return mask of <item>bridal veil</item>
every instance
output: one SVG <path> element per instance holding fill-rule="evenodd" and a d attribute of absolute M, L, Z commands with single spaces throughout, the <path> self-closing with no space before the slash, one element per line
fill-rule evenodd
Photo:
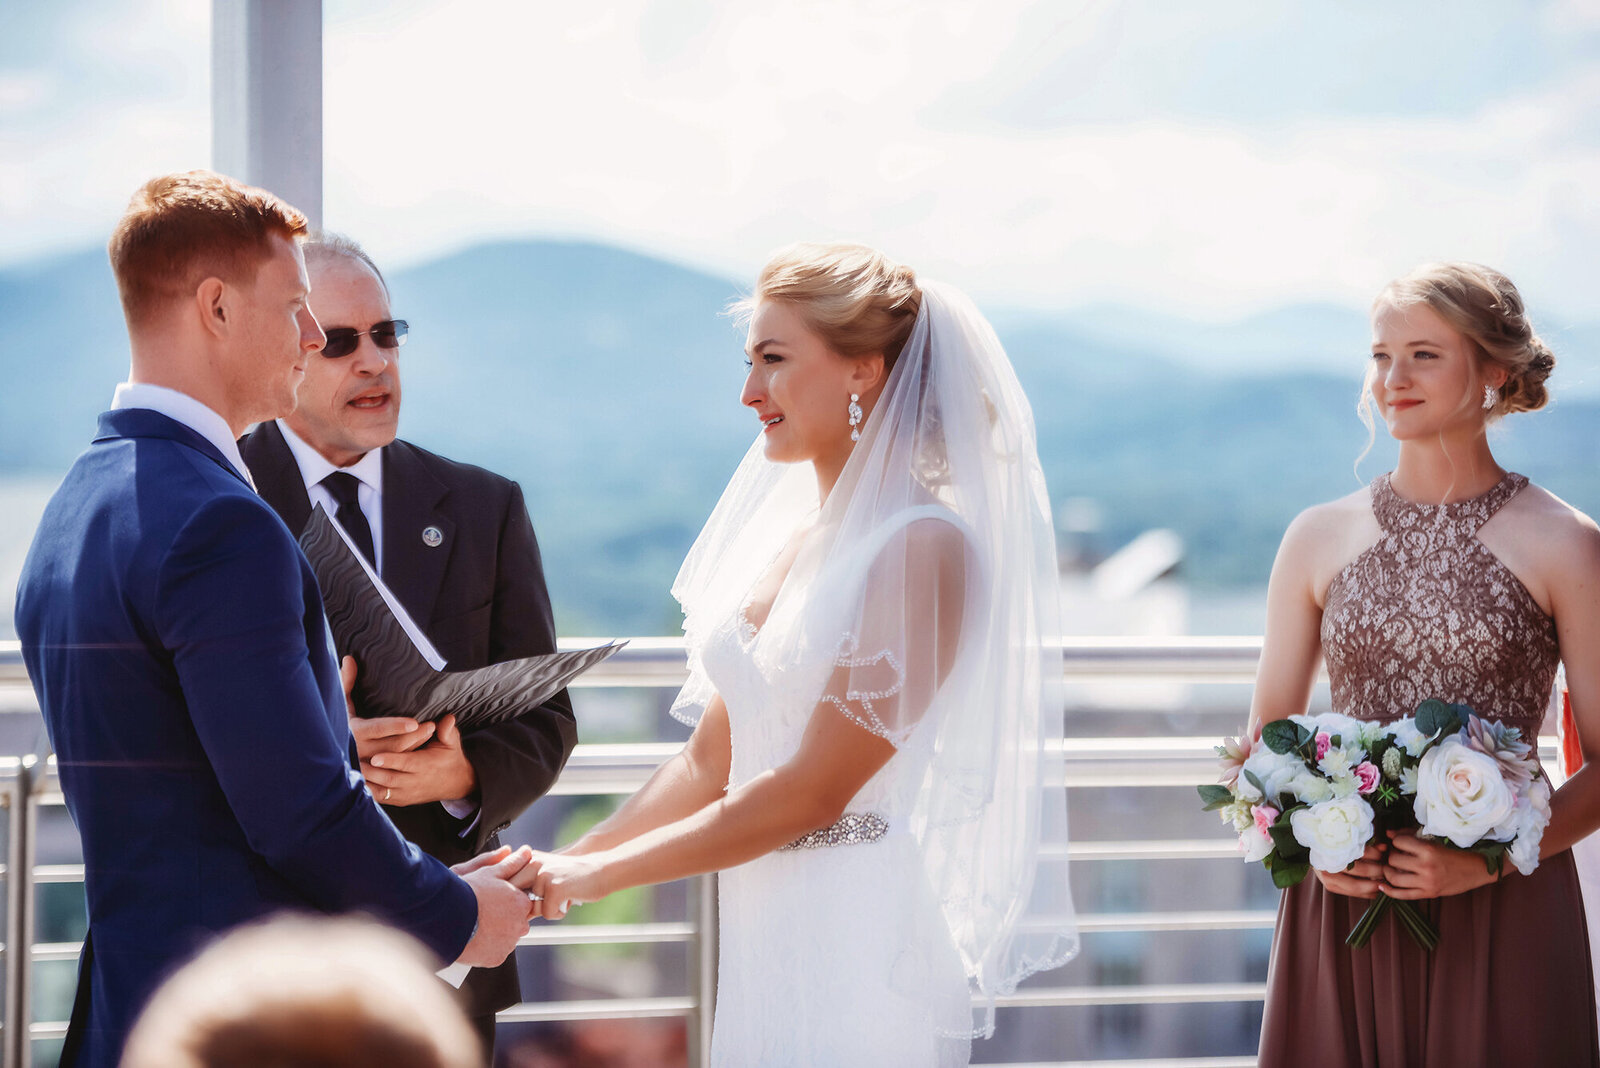
<path fill-rule="evenodd" d="M 893 743 L 923 767 L 908 803 L 909 818 L 947 929 L 927 934 L 951 939 L 959 950 L 975 1001 L 974 1035 L 993 1033 L 995 1000 L 1032 973 L 1061 965 L 1076 953 L 1079 937 L 1067 879 L 1059 590 L 1054 528 L 1029 405 L 996 335 L 976 307 L 958 290 L 925 281 L 916 322 L 837 484 L 820 510 L 812 466 L 768 461 L 759 438 L 745 456 L 682 567 L 672 591 L 684 608 L 690 676 L 672 711 L 693 724 L 714 693 L 698 655 L 712 629 L 743 609 L 743 599 L 799 526 L 814 525 L 765 622 L 759 652 L 766 674 L 813 688 L 818 715 L 836 712 Z"/>

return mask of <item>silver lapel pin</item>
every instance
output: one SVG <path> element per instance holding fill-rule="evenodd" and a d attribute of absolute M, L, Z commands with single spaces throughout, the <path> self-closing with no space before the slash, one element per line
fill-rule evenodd
<path fill-rule="evenodd" d="M 429 547 L 437 547 L 443 542 L 443 536 L 441 531 L 437 527 L 429 526 L 424 529 L 422 533 L 422 542 Z"/>

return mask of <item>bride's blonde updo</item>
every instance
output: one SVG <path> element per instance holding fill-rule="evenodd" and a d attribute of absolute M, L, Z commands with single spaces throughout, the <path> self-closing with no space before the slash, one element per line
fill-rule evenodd
<path fill-rule="evenodd" d="M 793 304 L 807 324 L 836 352 L 852 357 L 883 353 L 887 368 L 892 368 L 912 330 L 921 305 L 922 294 L 912 269 L 894 262 L 874 248 L 850 243 L 798 243 L 777 251 L 762 268 L 751 297 L 737 305 L 735 310 L 748 315 L 763 299 Z"/>
<path fill-rule="evenodd" d="M 1387 285 L 1374 302 L 1374 314 L 1387 309 L 1401 310 L 1421 303 L 1429 307 L 1455 329 L 1475 343 L 1482 357 L 1505 370 L 1508 376 L 1490 415 L 1497 416 L 1539 409 L 1549 401 L 1545 383 L 1556 363 L 1552 351 L 1534 332 L 1518 290 L 1506 276 L 1486 266 L 1464 262 L 1426 264 Z"/>

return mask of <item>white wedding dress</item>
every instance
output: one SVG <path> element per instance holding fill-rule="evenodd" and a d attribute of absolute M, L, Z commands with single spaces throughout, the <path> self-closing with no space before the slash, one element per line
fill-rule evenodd
<path fill-rule="evenodd" d="M 811 464 L 776 464 L 755 440 L 686 559 L 672 590 L 684 608 L 688 678 L 672 714 L 694 725 L 717 694 L 726 705 L 731 739 L 730 789 L 790 762 L 814 717 L 837 715 L 894 745 L 894 755 L 852 800 L 839 824 L 720 875 L 720 967 L 711 1052 L 716 1065 L 821 1068 L 938 1068 L 969 1063 L 971 1036 L 993 1033 L 997 1001 L 1031 973 L 1063 964 L 1078 948 L 1070 891 L 1059 864 L 1036 879 L 1041 852 L 1065 852 L 1067 829 L 1062 777 L 1062 711 L 1055 537 L 1028 404 L 997 339 L 970 300 L 948 288 L 924 282 L 917 321 L 837 481 L 823 502 Z M 757 629 L 744 609 L 783 558 L 790 562 Z"/>
<path fill-rule="evenodd" d="M 719 885 L 719 966 L 711 1061 L 717 1066 L 829 1066 L 833 1068 L 940 1068 L 967 1064 L 970 1056 L 971 998 L 962 964 L 925 872 L 921 851 L 906 824 L 928 763 L 926 747 L 915 734 L 857 794 L 837 830 L 804 839 L 847 839 L 836 843 L 781 850 L 721 873 Z M 782 659 L 756 655 L 764 639 L 734 615 L 712 634 L 700 653 L 706 673 L 728 708 L 732 746 L 731 787 L 792 758 L 816 706 L 814 696 L 823 685 L 762 664 Z"/>

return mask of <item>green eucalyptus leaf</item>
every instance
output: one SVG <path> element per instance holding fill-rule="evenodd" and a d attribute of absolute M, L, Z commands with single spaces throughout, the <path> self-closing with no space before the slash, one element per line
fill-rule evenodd
<path fill-rule="evenodd" d="M 1226 787 L 1219 784 L 1202 785 L 1197 788 L 1201 799 L 1205 804 L 1203 811 L 1211 811 L 1222 807 L 1233 802 L 1232 792 Z"/>
<path fill-rule="evenodd" d="M 1309 850 L 1294 837 L 1292 828 L 1285 814 L 1278 819 L 1268 831 L 1273 841 L 1276 851 L 1279 856 L 1289 859 L 1295 859 L 1308 856 Z"/>
<path fill-rule="evenodd" d="M 1288 719 L 1272 721 L 1263 727 L 1261 738 L 1271 751 L 1281 754 L 1290 753 L 1311 739 L 1310 733 L 1302 726 Z"/>
<path fill-rule="evenodd" d="M 1431 737 L 1445 737 L 1459 731 L 1465 724 L 1466 720 L 1460 711 L 1467 706 L 1452 705 L 1436 699 L 1429 699 L 1419 705 L 1416 714 L 1417 727 L 1422 734 Z"/>
<path fill-rule="evenodd" d="M 1311 870 L 1308 861 L 1291 861 L 1283 860 L 1273 865 L 1272 870 L 1274 885 L 1280 889 L 1287 889 L 1297 885 L 1304 880 Z"/>

